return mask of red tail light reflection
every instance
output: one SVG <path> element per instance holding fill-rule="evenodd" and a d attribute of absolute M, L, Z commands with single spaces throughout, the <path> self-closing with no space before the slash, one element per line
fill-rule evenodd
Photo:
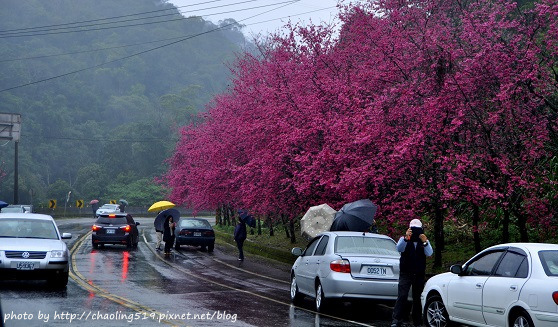
<path fill-rule="evenodd" d="M 330 269 L 333 271 L 343 273 L 351 273 L 351 269 L 349 260 L 344 259 L 338 259 L 340 260 L 335 260 L 330 263 Z"/>

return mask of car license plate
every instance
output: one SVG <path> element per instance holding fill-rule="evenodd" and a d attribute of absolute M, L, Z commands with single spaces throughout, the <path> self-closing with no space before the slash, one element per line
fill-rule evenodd
<path fill-rule="evenodd" d="M 201 236 L 201 232 L 194 232 L 194 236 Z"/>
<path fill-rule="evenodd" d="M 21 270 L 34 270 L 34 262 L 17 262 L 16 269 Z"/>
<path fill-rule="evenodd" d="M 107 229 L 107 234 L 115 234 L 115 230 L 113 229 Z"/>
<path fill-rule="evenodd" d="M 366 271 L 368 275 L 381 276 L 386 276 L 388 272 L 388 269 L 384 267 L 375 267 L 371 266 L 366 268 Z"/>

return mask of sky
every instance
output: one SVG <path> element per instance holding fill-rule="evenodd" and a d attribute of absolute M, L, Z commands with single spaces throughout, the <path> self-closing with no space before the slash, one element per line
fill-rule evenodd
<path fill-rule="evenodd" d="M 336 18 L 338 11 L 336 7 L 338 0 L 300 0 L 295 2 L 284 0 L 167 0 L 178 8 L 186 16 L 190 16 L 194 15 L 199 16 L 216 24 L 221 20 L 228 18 L 233 18 L 238 22 L 247 26 L 242 30 L 247 37 L 260 35 L 264 36 L 272 32 L 278 31 L 289 19 L 293 22 L 320 24 L 322 22 L 331 23 L 340 22 Z"/>

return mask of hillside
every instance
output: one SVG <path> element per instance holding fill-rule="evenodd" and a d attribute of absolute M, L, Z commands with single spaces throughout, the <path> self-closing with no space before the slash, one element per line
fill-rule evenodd
<path fill-rule="evenodd" d="M 39 204 L 54 198 L 62 202 L 70 189 L 75 198 L 92 199 L 127 198 L 135 206 L 143 198 L 162 196 L 163 190 L 152 185 L 152 179 L 164 170 L 164 162 L 174 148 L 179 127 L 189 123 L 214 95 L 225 90 L 229 77 L 228 66 L 247 43 L 237 25 L 228 25 L 222 30 L 212 23 L 197 17 L 184 18 L 170 3 L 147 0 L 98 1 L 78 0 L 41 1 L 37 0 L 7 0 L 0 2 L 0 112 L 22 114 L 22 134 L 19 146 L 19 202 Z M 13 201 L 14 146 L 3 141 L 0 164 L 6 175 L 0 179 L 0 199 Z"/>

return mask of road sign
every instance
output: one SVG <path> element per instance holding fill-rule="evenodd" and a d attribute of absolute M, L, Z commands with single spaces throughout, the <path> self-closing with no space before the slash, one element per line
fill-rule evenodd
<path fill-rule="evenodd" d="M 116 200 L 110 200 L 110 204 L 116 204 L 117 203 Z"/>
<path fill-rule="evenodd" d="M 49 200 L 49 204 L 48 205 L 50 209 L 55 209 L 56 207 L 56 200 Z"/>
<path fill-rule="evenodd" d="M 84 200 L 76 200 L 76 207 L 81 208 L 85 207 L 84 206 Z"/>

